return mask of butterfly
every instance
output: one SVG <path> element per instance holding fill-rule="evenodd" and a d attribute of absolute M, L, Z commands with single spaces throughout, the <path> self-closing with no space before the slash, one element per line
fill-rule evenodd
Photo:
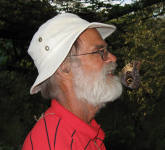
<path fill-rule="evenodd" d="M 139 74 L 140 66 L 141 62 L 139 61 L 135 61 L 135 60 L 131 62 L 124 66 L 120 73 L 120 76 L 121 82 L 124 86 L 129 88 L 132 89 L 137 89 L 139 87 L 140 83 L 140 72 Z"/>

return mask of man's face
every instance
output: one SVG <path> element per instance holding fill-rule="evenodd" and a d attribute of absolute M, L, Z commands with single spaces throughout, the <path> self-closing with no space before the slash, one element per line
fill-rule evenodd
<path fill-rule="evenodd" d="M 121 95 L 122 91 L 122 87 L 117 77 L 112 74 L 116 67 L 116 57 L 110 53 L 109 52 L 106 60 L 102 59 L 101 55 L 97 53 L 94 54 L 80 55 L 83 54 L 94 52 L 98 50 L 101 50 L 107 47 L 107 46 L 106 42 L 102 39 L 100 35 L 96 29 L 88 29 L 84 32 L 83 32 L 79 38 L 80 44 L 77 56 L 80 63 L 77 67 L 72 67 L 74 78 L 73 80 L 76 94 L 79 99 L 85 100 L 94 105 L 98 105 L 106 103 L 104 102 L 112 101 Z"/>

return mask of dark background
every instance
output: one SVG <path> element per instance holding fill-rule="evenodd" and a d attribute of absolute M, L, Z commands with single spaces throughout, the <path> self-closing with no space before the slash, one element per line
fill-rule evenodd
<path fill-rule="evenodd" d="M 41 24 L 50 18 L 61 12 L 71 12 L 76 14 L 89 21 L 96 21 L 114 24 L 117 26 L 117 30 L 107 41 L 111 48 L 111 52 L 118 57 L 118 72 L 126 64 L 133 60 L 137 60 L 141 61 L 141 83 L 139 89 L 134 90 L 124 89 L 122 96 L 116 101 L 107 105 L 96 117 L 97 121 L 101 124 L 106 134 L 105 144 L 108 150 L 165 150 L 165 99 L 165 35 L 165 0 L 144 0 L 134 1 L 133 3 L 124 5 L 123 1 L 118 1 L 121 3 L 112 5 L 111 1 L 87 0 L 83 2 L 72 0 L 59 0 L 54 3 L 48 0 L 16 0 L 12 1 L 8 0 L 1 0 L 0 3 L 0 150 L 10 150 L 21 149 L 22 144 L 27 134 L 36 122 L 34 118 L 39 118 L 42 112 L 46 110 L 50 102 L 41 98 L 40 94 L 30 96 L 29 90 L 37 75 L 37 72 L 30 57 L 28 56 L 27 51 L 31 38 Z"/>

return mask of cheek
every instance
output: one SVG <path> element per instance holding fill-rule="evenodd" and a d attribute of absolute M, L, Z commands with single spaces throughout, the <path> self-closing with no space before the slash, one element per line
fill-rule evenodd
<path fill-rule="evenodd" d="M 95 57 L 89 56 L 83 59 L 81 65 L 82 63 L 82 67 L 85 72 L 89 72 L 89 73 L 93 72 L 97 72 L 96 73 L 101 71 L 104 65 L 104 63 L 101 57 Z"/>

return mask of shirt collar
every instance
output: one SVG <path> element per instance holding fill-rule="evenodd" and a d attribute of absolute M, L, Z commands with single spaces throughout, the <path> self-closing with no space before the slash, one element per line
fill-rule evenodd
<path fill-rule="evenodd" d="M 50 109 L 52 113 L 54 113 L 58 115 L 59 117 L 69 123 L 67 124 L 69 125 L 74 129 L 75 129 L 83 134 L 85 134 L 85 136 L 87 136 L 91 139 L 97 138 L 96 137 L 101 139 L 104 140 L 105 135 L 99 124 L 97 124 L 97 122 L 93 119 L 90 124 L 90 125 L 86 123 L 82 120 L 66 109 L 54 99 L 55 100 L 52 100 Z"/>

